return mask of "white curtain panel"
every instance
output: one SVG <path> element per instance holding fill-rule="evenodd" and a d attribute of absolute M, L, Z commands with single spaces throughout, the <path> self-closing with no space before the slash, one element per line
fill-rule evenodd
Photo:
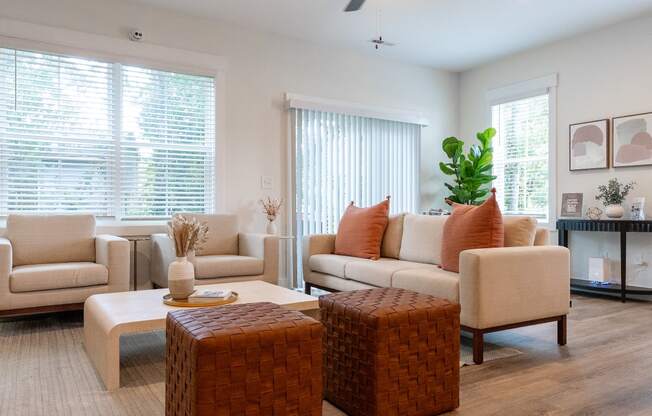
<path fill-rule="evenodd" d="M 295 113 L 296 161 L 295 225 L 298 257 L 301 253 L 301 241 L 305 235 L 336 232 L 339 220 L 350 202 L 354 201 L 357 207 L 367 207 L 378 203 L 391 195 L 390 213 L 417 212 L 419 193 L 419 167 L 421 126 L 409 123 L 312 110 L 294 109 Z"/>

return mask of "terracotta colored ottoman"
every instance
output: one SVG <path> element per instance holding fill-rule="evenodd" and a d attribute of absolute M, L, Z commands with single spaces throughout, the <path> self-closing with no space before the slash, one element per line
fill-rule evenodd
<path fill-rule="evenodd" d="M 456 409 L 459 405 L 460 319 L 460 306 L 445 300 L 400 289 L 372 289 L 332 294 L 320 297 L 321 319 L 326 328 L 324 344 L 324 379 L 325 399 L 351 416 L 433 415 Z"/>
<path fill-rule="evenodd" d="M 166 327 L 166 416 L 271 415 L 322 415 L 322 344 L 323 326 L 317 321 L 301 313 L 284 309 L 272 303 L 253 303 L 249 304 L 175 311 L 168 313 Z"/>

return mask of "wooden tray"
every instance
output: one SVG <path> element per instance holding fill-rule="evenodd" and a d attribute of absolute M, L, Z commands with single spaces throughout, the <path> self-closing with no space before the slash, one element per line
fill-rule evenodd
<path fill-rule="evenodd" d="M 163 296 L 163 302 L 167 305 L 177 307 L 206 307 L 219 306 L 229 304 L 235 302 L 238 298 L 238 292 L 232 292 L 231 296 L 226 299 L 217 299 L 211 302 L 190 302 L 186 299 L 177 300 L 173 299 L 169 293 Z"/>

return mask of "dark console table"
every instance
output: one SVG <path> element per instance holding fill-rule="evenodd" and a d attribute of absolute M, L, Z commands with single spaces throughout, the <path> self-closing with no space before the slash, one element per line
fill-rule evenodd
<path fill-rule="evenodd" d="M 643 221 L 625 220 L 598 220 L 576 219 L 561 219 L 557 221 L 558 241 L 560 246 L 569 247 L 569 231 L 602 232 L 616 232 L 620 234 L 621 284 L 600 284 L 578 279 L 571 279 L 571 288 L 578 290 L 609 293 L 619 293 L 622 301 L 625 302 L 628 294 L 633 295 L 652 295 L 652 288 L 647 288 L 631 286 L 627 286 L 626 271 L 627 239 L 627 233 L 632 232 L 652 232 L 652 221 L 647 220 Z"/>

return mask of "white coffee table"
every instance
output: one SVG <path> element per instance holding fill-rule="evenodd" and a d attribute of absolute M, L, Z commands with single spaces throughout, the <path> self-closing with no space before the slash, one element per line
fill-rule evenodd
<path fill-rule="evenodd" d="M 125 334 L 165 329 L 167 312 L 186 308 L 169 307 L 162 302 L 162 297 L 168 293 L 168 289 L 149 290 L 93 295 L 86 300 L 84 307 L 84 341 L 86 351 L 108 391 L 118 389 L 120 385 L 120 336 Z M 250 281 L 200 286 L 202 289 L 215 288 L 228 288 L 238 293 L 239 297 L 235 304 L 262 302 L 271 302 L 292 310 L 307 311 L 318 309 L 318 298 L 262 281 Z"/>

